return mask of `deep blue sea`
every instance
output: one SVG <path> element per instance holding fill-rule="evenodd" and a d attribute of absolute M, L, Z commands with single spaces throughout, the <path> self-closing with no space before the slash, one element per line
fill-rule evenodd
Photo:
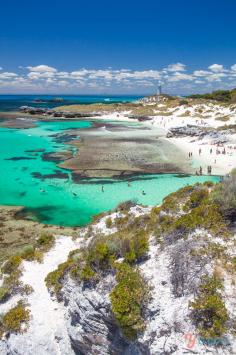
<path fill-rule="evenodd" d="M 10 111 L 17 110 L 21 106 L 47 107 L 51 108 L 60 106 L 64 105 L 79 104 L 106 103 L 104 104 L 119 103 L 130 102 L 135 101 L 141 98 L 141 96 L 115 96 L 93 95 L 32 95 L 0 95 L 0 111 Z M 60 98 L 64 100 L 61 102 L 53 102 L 56 98 Z"/>

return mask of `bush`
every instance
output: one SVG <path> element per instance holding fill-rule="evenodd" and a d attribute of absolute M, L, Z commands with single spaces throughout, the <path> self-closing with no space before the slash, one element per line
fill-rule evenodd
<path fill-rule="evenodd" d="M 198 296 L 195 301 L 190 304 L 193 310 L 192 312 L 192 316 L 197 327 L 200 335 L 206 338 L 213 338 L 218 337 L 224 334 L 226 330 L 225 324 L 228 319 L 227 311 L 219 291 L 223 288 L 222 284 L 220 279 L 215 277 L 205 277 L 199 289 Z"/>
<path fill-rule="evenodd" d="M 88 259 L 87 259 L 89 263 L 90 264 L 97 269 L 106 269 L 109 267 L 110 257 L 111 256 L 109 250 L 107 243 L 102 241 L 98 241 L 89 252 L 88 257 Z"/>
<path fill-rule="evenodd" d="M 111 228 L 113 223 L 111 217 L 108 217 L 105 222 L 107 228 L 110 229 Z"/>
<path fill-rule="evenodd" d="M 234 169 L 231 173 L 230 177 L 226 178 L 225 178 L 223 182 L 217 185 L 212 194 L 212 198 L 215 203 L 219 206 L 219 208 L 224 215 L 224 216 L 230 220 L 234 221 L 236 217 L 236 174 Z"/>
<path fill-rule="evenodd" d="M 70 260 L 67 261 L 59 265 L 57 269 L 51 272 L 46 276 L 45 281 L 47 288 L 54 292 L 57 297 L 58 298 L 59 298 L 59 294 L 62 288 L 62 281 L 66 273 L 66 272 L 70 270 L 71 262 Z"/>
<path fill-rule="evenodd" d="M 20 254 L 23 259 L 30 261 L 34 260 L 35 256 L 35 249 L 33 245 L 26 245 L 22 250 Z"/>
<path fill-rule="evenodd" d="M 2 328 L 3 332 L 18 333 L 22 333 L 23 331 L 22 326 L 23 324 L 27 325 L 30 319 L 30 312 L 26 307 L 23 302 L 20 301 L 15 307 L 11 309 L 3 316 L 1 328 Z"/>
<path fill-rule="evenodd" d="M 46 234 L 42 234 L 37 241 L 37 247 L 41 249 L 46 252 L 47 251 L 53 246 L 55 241 L 55 237 L 52 235 Z"/>
<path fill-rule="evenodd" d="M 179 103 L 179 105 L 188 105 L 188 101 L 186 100 L 180 100 Z"/>
<path fill-rule="evenodd" d="M 208 191 L 204 189 L 200 188 L 201 189 L 194 190 L 191 194 L 189 200 L 188 200 L 183 208 L 184 211 L 188 211 L 199 206 L 200 206 L 200 204 L 204 202 L 204 201 L 209 195 Z"/>
<path fill-rule="evenodd" d="M 129 340 L 133 340 L 137 337 L 138 333 L 145 329 L 145 325 L 144 320 L 142 315 L 145 303 L 148 297 L 148 289 L 146 284 L 138 270 L 131 267 L 127 264 L 124 263 L 117 265 L 117 273 L 116 277 L 117 283 L 110 295 L 112 307 L 112 311 L 116 319 L 124 334 Z"/>
<path fill-rule="evenodd" d="M 19 267 L 22 261 L 22 258 L 18 255 L 13 255 L 15 256 L 11 256 L 4 264 L 2 268 L 2 272 L 6 274 L 10 274 L 16 271 Z"/>
<path fill-rule="evenodd" d="M 91 282 L 91 281 L 96 275 L 95 273 L 89 265 L 85 265 L 85 266 L 81 271 L 80 275 L 79 275 L 81 280 L 85 282 L 86 283 Z"/>
<path fill-rule="evenodd" d="M 7 301 L 6 300 L 9 296 L 9 292 L 8 288 L 7 288 L 3 286 L 1 287 L 0 288 L 0 303 L 3 302 Z"/>
<path fill-rule="evenodd" d="M 209 230 L 212 234 L 216 235 L 220 234 L 221 235 L 227 233 L 227 229 L 223 218 L 219 211 L 219 207 L 213 204 L 203 203 L 195 208 L 189 213 L 182 216 L 175 221 L 172 226 L 173 230 L 176 229 L 182 230 L 183 232 L 187 232 L 195 229 L 200 227 Z"/>

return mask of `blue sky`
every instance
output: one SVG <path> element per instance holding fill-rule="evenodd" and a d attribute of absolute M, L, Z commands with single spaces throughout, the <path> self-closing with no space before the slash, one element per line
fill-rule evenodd
<path fill-rule="evenodd" d="M 186 0 L 170 1 L 150 0 L 143 1 L 133 0 L 100 0 L 34 1 L 24 0 L 12 2 L 3 0 L 1 4 L 0 21 L 0 87 L 0 93 L 105 93 L 124 94 L 133 93 L 141 94 L 154 92 L 159 80 L 163 85 L 164 91 L 177 94 L 186 94 L 194 92 L 204 92 L 220 88 L 236 88 L 236 29 L 235 22 L 236 0 L 200 0 L 196 1 Z"/>

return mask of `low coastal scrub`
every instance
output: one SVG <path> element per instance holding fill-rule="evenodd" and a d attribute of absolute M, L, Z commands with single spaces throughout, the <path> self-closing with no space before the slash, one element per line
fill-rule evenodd
<path fill-rule="evenodd" d="M 83 249 L 70 253 L 67 261 L 59 266 L 56 270 L 48 274 L 45 280 L 47 286 L 57 297 L 60 301 L 60 292 L 62 288 L 64 279 L 68 274 L 77 282 L 83 282 L 84 286 L 90 287 L 94 285 L 103 277 L 109 273 L 113 273 L 116 272 L 116 261 L 119 259 L 123 259 L 128 264 L 132 265 L 143 260 L 147 257 L 149 246 L 148 242 L 149 236 L 145 230 L 138 230 L 132 226 L 133 227 L 123 229 L 108 236 L 98 236 L 92 240 L 86 249 Z"/>
<path fill-rule="evenodd" d="M 212 276 L 214 277 L 205 277 L 201 285 L 200 285 L 197 297 L 190 305 L 192 309 L 192 317 L 195 324 L 196 325 L 200 335 L 205 338 L 213 338 L 218 337 L 224 334 L 226 330 L 226 321 L 228 320 L 228 316 L 227 311 L 220 292 L 223 288 L 223 284 L 219 278 Z"/>
<path fill-rule="evenodd" d="M 236 169 L 233 169 L 229 177 L 225 178 L 223 182 L 217 185 L 212 194 L 212 200 L 218 205 L 221 212 L 225 217 L 232 221 L 234 221 L 236 217 Z"/>
<path fill-rule="evenodd" d="M 19 301 L 17 305 L 13 308 L 3 315 L 0 321 L 0 335 L 2 338 L 3 334 L 11 333 L 22 333 L 27 330 L 27 328 L 30 318 L 30 311 L 27 309 L 25 304 L 21 301 Z"/>
<path fill-rule="evenodd" d="M 111 217 L 108 217 L 105 222 L 106 226 L 108 229 L 112 228 L 113 224 Z"/>
<path fill-rule="evenodd" d="M 223 211 L 223 202 L 219 203 L 219 196 L 218 189 L 229 189 L 232 193 L 234 186 L 223 186 L 232 180 L 228 180 L 216 186 L 209 182 L 185 187 L 165 198 L 162 205 L 153 207 L 149 214 L 133 217 L 125 206 L 117 218 L 113 221 L 109 216 L 105 221 L 107 227 L 117 226 L 117 232 L 107 235 L 97 235 L 93 237 L 87 247 L 76 250 L 69 254 L 68 260 L 47 276 L 46 281 L 47 287 L 57 296 L 58 300 L 62 300 L 62 288 L 66 277 L 70 276 L 76 283 L 81 284 L 83 288 L 95 288 L 100 281 L 109 274 L 115 276 L 116 284 L 110 294 L 112 312 L 125 337 L 131 341 L 135 340 L 139 333 L 145 329 L 144 313 L 149 294 L 149 288 L 137 267 L 139 263 L 145 260 L 148 256 L 150 236 L 155 236 L 160 244 L 160 252 L 164 248 L 178 240 L 182 239 L 186 262 L 186 279 L 189 273 L 188 267 L 190 262 L 204 266 L 207 262 L 221 261 L 223 266 L 227 259 L 227 251 L 223 243 L 218 243 L 215 237 L 222 238 L 228 237 L 228 214 Z M 221 280 L 215 276 L 203 278 L 200 287 L 199 286 L 202 276 L 200 275 L 194 286 L 187 286 L 189 281 L 183 282 L 183 291 L 196 293 L 196 299 L 190 304 L 192 319 L 202 337 L 216 337 L 224 334 L 228 317 L 221 293 L 223 289 Z M 180 270 L 178 275 L 184 275 L 185 269 L 185 263 L 180 264 Z M 235 202 L 230 201 L 230 207 Z M 174 250 L 171 256 L 173 261 Z M 179 253 L 176 257 L 179 261 Z M 181 279 L 177 285 L 181 284 Z"/>
<path fill-rule="evenodd" d="M 62 281 L 65 275 L 70 268 L 70 267 L 72 264 L 71 260 L 69 260 L 59 265 L 57 269 L 49 273 L 45 279 L 45 281 L 47 288 L 53 291 L 59 299 L 60 293 L 62 286 L 63 286 Z"/>
<path fill-rule="evenodd" d="M 205 229 L 213 235 L 225 236 L 228 235 L 227 221 L 224 215 L 223 215 L 219 206 L 212 198 L 211 185 L 203 184 L 197 184 L 194 186 L 188 186 L 170 195 L 164 199 L 163 204 L 156 215 L 155 229 L 155 233 L 158 239 L 162 236 L 163 241 L 166 234 L 175 234 L 184 237 L 190 232 L 198 228 Z M 152 218 L 154 217 L 153 211 L 151 214 Z"/>
<path fill-rule="evenodd" d="M 112 311 L 118 323 L 124 334 L 129 340 L 133 340 L 137 337 L 138 333 L 144 330 L 145 326 L 143 315 L 143 311 L 146 303 L 148 299 L 149 291 L 147 286 L 139 271 L 125 263 L 116 265 L 117 272 L 116 277 L 117 284 L 114 288 L 110 295 L 111 301 Z"/>
<path fill-rule="evenodd" d="M 46 252 L 53 247 L 53 246 L 55 242 L 55 237 L 53 235 L 49 234 L 43 234 L 38 238 L 37 243 L 37 245 L 36 245 L 41 251 Z"/>
<path fill-rule="evenodd" d="M 221 102 L 227 102 L 232 103 L 236 102 L 236 89 L 232 89 L 234 90 L 221 90 L 213 91 L 212 93 L 200 94 L 195 94 L 188 96 L 188 98 L 199 99 L 213 100 Z"/>

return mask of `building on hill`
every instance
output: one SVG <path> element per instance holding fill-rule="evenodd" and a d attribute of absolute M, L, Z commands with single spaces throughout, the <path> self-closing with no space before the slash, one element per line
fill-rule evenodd
<path fill-rule="evenodd" d="M 160 103 L 167 102 L 167 101 L 172 99 L 172 97 L 166 94 L 158 93 L 157 94 L 148 96 L 141 99 L 140 101 L 145 104 L 155 104 Z"/>

